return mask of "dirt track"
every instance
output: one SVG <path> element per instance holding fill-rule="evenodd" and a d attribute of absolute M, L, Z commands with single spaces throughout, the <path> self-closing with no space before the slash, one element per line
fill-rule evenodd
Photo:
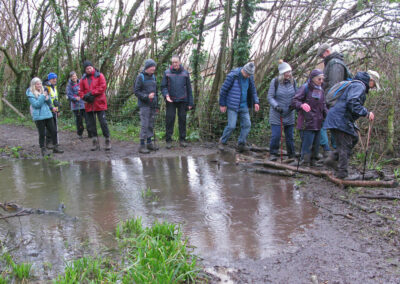
<path fill-rule="evenodd" d="M 304 233 L 293 237 L 290 245 L 283 251 L 277 255 L 261 260 L 243 260 L 231 265 L 237 271 L 229 274 L 237 283 L 312 283 L 312 279 L 318 279 L 316 283 L 400 283 L 400 207 L 398 201 L 361 199 L 360 195 L 377 195 L 382 194 L 396 196 L 400 195 L 400 188 L 388 189 L 367 189 L 363 188 L 349 189 L 341 189 L 319 178 L 306 176 L 302 178 L 305 182 L 298 190 L 302 196 L 311 200 L 320 210 L 311 228 L 305 229 Z M 79 140 L 73 132 L 60 132 L 60 144 L 66 153 L 60 155 L 56 155 L 56 159 L 73 161 L 118 159 L 128 157 L 138 156 L 138 145 L 130 142 L 113 141 L 111 152 L 102 151 L 94 152 L 89 151 L 90 145 L 90 139 Z M 38 138 L 36 130 L 20 126 L 0 125 L 0 148 L 21 146 L 23 154 L 29 156 L 39 156 Z M 205 155 L 215 153 L 215 144 L 195 144 L 187 148 L 175 147 L 171 150 L 162 149 L 151 155 L 161 157 L 183 155 Z M 373 213 L 368 213 L 340 199 L 348 200 L 364 208 L 374 209 Z M 103 138 L 100 143 L 105 144 Z"/>

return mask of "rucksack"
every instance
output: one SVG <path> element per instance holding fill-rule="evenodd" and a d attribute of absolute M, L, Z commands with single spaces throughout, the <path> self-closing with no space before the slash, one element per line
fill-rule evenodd
<path fill-rule="evenodd" d="M 347 66 L 343 61 L 336 58 L 334 58 L 329 61 L 328 65 L 334 64 L 338 64 L 342 65 L 345 71 L 345 72 L 343 80 L 347 81 L 351 81 L 353 79 L 353 75 L 352 74 L 348 68 Z"/>
<path fill-rule="evenodd" d="M 275 92 L 275 96 L 276 94 L 278 89 L 279 83 L 278 77 L 276 77 L 274 82 Z M 293 78 L 293 87 L 296 92 L 296 82 Z"/>
<path fill-rule="evenodd" d="M 341 97 L 346 89 L 352 82 L 357 82 L 355 81 L 361 82 L 357 80 L 345 80 L 347 81 L 342 81 L 337 83 L 331 87 L 325 95 L 326 104 L 328 108 L 330 108 L 334 106 L 339 98 Z"/>

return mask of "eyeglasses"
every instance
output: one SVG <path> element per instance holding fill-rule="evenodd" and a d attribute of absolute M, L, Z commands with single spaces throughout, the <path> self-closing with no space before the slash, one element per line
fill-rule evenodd
<path fill-rule="evenodd" d="M 319 81 L 323 81 L 325 79 L 323 78 L 316 78 L 315 80 Z"/>

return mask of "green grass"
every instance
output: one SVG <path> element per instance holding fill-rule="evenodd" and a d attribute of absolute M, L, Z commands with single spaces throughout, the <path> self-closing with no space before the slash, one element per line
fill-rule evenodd
<path fill-rule="evenodd" d="M 1 255 L 0 260 L 0 261 L 5 262 L 5 268 L 2 272 L 1 269 L 2 275 L 0 275 L 0 284 L 3 283 L 12 283 L 10 282 L 9 281 L 9 277 L 13 278 L 17 280 L 26 280 L 30 278 L 31 276 L 31 272 L 32 264 L 28 263 L 22 263 L 18 264 L 14 262 L 11 255 L 7 252 L 6 252 Z"/>

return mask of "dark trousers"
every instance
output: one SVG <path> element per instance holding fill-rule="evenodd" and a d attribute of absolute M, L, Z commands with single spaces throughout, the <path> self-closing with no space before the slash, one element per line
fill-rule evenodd
<path fill-rule="evenodd" d="M 83 133 L 84 129 L 83 120 L 85 120 L 86 126 L 87 129 L 87 120 L 86 113 L 84 109 L 79 109 L 81 110 L 73 110 L 73 112 L 75 116 L 76 120 L 77 133 L 80 137 Z M 90 138 L 90 135 L 89 136 Z"/>
<path fill-rule="evenodd" d="M 153 137 L 154 129 L 154 125 L 156 110 L 155 108 L 145 107 L 141 107 L 140 110 L 140 120 L 141 124 L 140 139 L 147 139 Z"/>
<path fill-rule="evenodd" d="M 281 125 L 271 125 L 271 131 L 270 150 L 270 154 L 274 155 L 278 155 L 279 154 L 279 150 L 281 137 Z M 295 154 L 294 140 L 293 136 L 294 130 L 294 125 L 283 125 L 284 129 L 286 143 L 287 155 L 290 157 L 294 156 Z"/>
<path fill-rule="evenodd" d="M 335 152 L 337 153 L 338 161 L 338 172 L 347 176 L 348 172 L 348 162 L 350 158 L 352 153 L 352 149 L 354 148 L 358 141 L 358 137 L 349 134 L 336 129 L 332 129 L 331 131 L 335 138 L 337 147 Z"/>
<path fill-rule="evenodd" d="M 302 141 L 301 158 L 304 158 L 305 155 L 310 155 L 311 159 L 317 159 L 319 153 L 320 139 L 320 131 L 318 130 L 301 130 Z"/>
<path fill-rule="evenodd" d="M 185 102 L 166 102 L 166 141 L 168 142 L 172 140 L 172 136 L 174 127 L 176 112 L 177 110 L 178 114 L 179 132 L 179 137 L 180 141 L 184 141 L 186 138 L 186 121 L 187 103 Z"/>
<path fill-rule="evenodd" d="M 53 145 L 57 145 L 57 133 L 54 125 L 54 121 L 52 117 L 47 119 L 34 121 L 37 127 L 39 135 L 39 144 L 41 148 L 45 148 L 45 139 L 46 135 L 49 135 L 51 140 L 47 141 L 52 141 Z"/>
<path fill-rule="evenodd" d="M 88 112 L 86 113 L 87 119 L 87 127 L 89 134 L 90 137 L 96 137 L 98 136 L 97 132 L 96 119 L 96 114 L 99 121 L 102 131 L 103 135 L 106 139 L 110 137 L 110 135 L 106 118 L 106 112 L 104 111 L 94 111 L 92 112 Z"/>
<path fill-rule="evenodd" d="M 54 133 L 57 145 L 58 143 L 58 130 L 57 117 L 57 113 L 53 112 L 53 118 L 50 118 L 53 120 L 53 124 L 55 131 L 55 135 Z M 45 130 L 46 144 L 49 144 L 51 140 L 52 142 L 53 136 L 53 135 Z"/>

